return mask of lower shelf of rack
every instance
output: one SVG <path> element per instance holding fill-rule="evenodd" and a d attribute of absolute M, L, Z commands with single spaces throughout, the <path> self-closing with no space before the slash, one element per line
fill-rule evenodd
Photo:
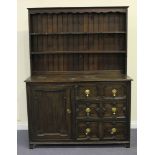
<path fill-rule="evenodd" d="M 93 146 L 97 147 L 106 146 L 112 146 L 110 147 L 117 146 L 123 146 L 127 148 L 131 147 L 130 146 L 130 141 L 99 141 L 93 142 L 91 141 L 87 142 L 89 141 L 85 142 L 79 142 L 71 141 L 69 142 L 31 142 L 29 143 L 29 147 L 30 149 L 34 149 L 35 147 L 39 147 L 46 146 L 51 147 L 60 146 L 58 147 L 71 146 L 69 147 L 74 146 Z"/>

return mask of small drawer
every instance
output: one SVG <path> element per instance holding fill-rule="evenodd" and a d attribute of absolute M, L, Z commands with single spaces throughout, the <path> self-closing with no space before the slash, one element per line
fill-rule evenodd
<path fill-rule="evenodd" d="M 97 122 L 86 122 L 82 121 L 81 123 L 81 121 L 77 123 L 77 140 L 99 140 L 99 123 Z"/>
<path fill-rule="evenodd" d="M 90 118 L 88 117 L 93 118 L 97 118 L 99 117 L 100 107 L 100 103 L 98 102 L 82 101 L 78 101 L 80 102 L 77 102 L 76 107 L 76 113 L 77 117 L 80 117 L 83 118 L 85 117 Z"/>
<path fill-rule="evenodd" d="M 122 97 L 126 96 L 126 85 L 124 84 L 115 84 L 111 83 L 111 84 L 103 86 L 102 96 L 107 97 Z"/>
<path fill-rule="evenodd" d="M 118 122 L 114 124 L 110 122 L 107 122 L 103 123 L 103 139 L 106 140 L 123 140 L 127 139 L 127 125 L 124 123 L 118 123 Z"/>
<path fill-rule="evenodd" d="M 104 105 L 104 109 L 102 113 L 102 116 L 106 118 L 107 117 L 126 118 L 126 101 L 124 101 L 118 100 L 114 102 L 112 101 L 105 101 Z"/>
<path fill-rule="evenodd" d="M 86 84 L 82 85 L 78 85 L 76 88 L 76 93 L 78 97 L 88 98 L 93 97 L 97 97 L 98 95 L 98 90 L 96 85 L 89 84 Z"/>

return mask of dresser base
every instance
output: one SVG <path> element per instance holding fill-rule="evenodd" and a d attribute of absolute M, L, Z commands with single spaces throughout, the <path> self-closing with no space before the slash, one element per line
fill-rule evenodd
<path fill-rule="evenodd" d="M 65 81 L 57 82 L 51 82 L 50 80 L 56 79 L 53 75 L 53 79 L 42 79 L 42 81 L 33 81 L 37 79 L 31 79 L 27 81 L 27 101 L 29 128 L 29 148 L 32 149 L 39 145 L 64 146 L 85 145 L 83 146 L 92 145 L 97 145 L 101 146 L 106 145 L 122 145 L 126 147 L 130 147 L 130 122 L 131 80 L 129 79 L 115 79 L 111 80 L 107 79 L 100 79 L 100 81 L 85 81 L 63 82 Z M 70 79 L 67 75 L 66 77 L 68 80 Z M 113 92 L 115 89 L 115 93 Z M 88 94 L 86 93 L 88 90 Z"/>

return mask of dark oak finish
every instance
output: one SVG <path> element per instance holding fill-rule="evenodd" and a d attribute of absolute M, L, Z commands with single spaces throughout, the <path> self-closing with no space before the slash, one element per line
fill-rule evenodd
<path fill-rule="evenodd" d="M 29 8 L 29 28 L 30 50 L 31 76 L 26 80 L 27 96 L 28 123 L 29 127 L 29 140 L 30 148 L 33 148 L 37 145 L 66 145 L 70 144 L 75 145 L 86 145 L 121 144 L 130 147 L 130 124 L 131 92 L 131 78 L 127 76 L 127 7 L 83 7 L 73 8 Z"/>
<path fill-rule="evenodd" d="M 30 88 L 30 90 L 28 90 L 30 94 L 29 103 L 29 108 L 31 109 L 30 113 L 32 117 L 30 121 L 31 125 L 30 131 L 31 135 L 31 138 L 33 141 L 38 140 L 42 140 L 47 141 L 48 139 L 59 140 L 69 140 L 71 137 L 71 117 L 66 111 L 67 108 L 71 109 L 71 97 L 70 99 L 71 93 L 71 89 L 69 86 L 57 85 L 55 86 L 50 84 L 45 86 L 40 84 Z"/>

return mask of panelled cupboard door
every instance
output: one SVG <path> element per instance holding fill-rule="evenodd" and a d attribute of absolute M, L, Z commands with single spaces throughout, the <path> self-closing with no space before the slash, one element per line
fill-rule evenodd
<path fill-rule="evenodd" d="M 30 140 L 33 141 L 37 140 L 44 141 L 70 140 L 71 136 L 71 87 L 67 86 L 59 85 L 42 85 L 38 84 L 40 85 L 30 86 L 31 87 L 27 90 L 30 90 L 30 95 L 28 107 L 29 113 L 29 124 Z"/>

